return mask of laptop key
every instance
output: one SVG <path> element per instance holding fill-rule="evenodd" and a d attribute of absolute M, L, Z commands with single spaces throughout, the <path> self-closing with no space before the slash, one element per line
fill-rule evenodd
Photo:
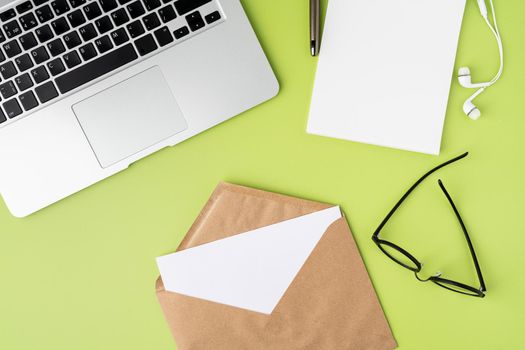
<path fill-rule="evenodd" d="M 29 1 L 26 1 L 16 6 L 16 9 L 19 14 L 21 14 L 28 11 L 33 8 L 33 4 Z"/>
<path fill-rule="evenodd" d="M 47 24 L 37 29 L 36 28 L 35 33 L 40 42 L 42 43 L 47 41 L 54 37 L 54 36 L 50 27 Z"/>
<path fill-rule="evenodd" d="M 179 0 L 174 2 L 174 5 L 177 10 L 177 11 L 181 16 L 194 10 L 198 8 L 207 3 L 211 2 L 213 0 Z"/>
<path fill-rule="evenodd" d="M 70 9 L 69 5 L 67 2 L 67 0 L 53 0 L 55 1 L 51 2 L 51 6 L 53 9 L 56 15 L 59 16 L 69 11 Z"/>
<path fill-rule="evenodd" d="M 143 17 L 143 21 L 145 26 L 148 31 L 152 30 L 160 26 L 161 24 L 159 19 L 156 13 L 153 12 Z"/>
<path fill-rule="evenodd" d="M 108 35 L 106 35 L 102 37 L 95 40 L 95 44 L 101 54 L 113 48 L 113 45 Z"/>
<path fill-rule="evenodd" d="M 19 99 L 25 111 L 28 111 L 38 106 L 38 102 L 33 92 L 29 91 L 24 93 L 19 96 Z"/>
<path fill-rule="evenodd" d="M 205 24 L 200 12 L 196 11 L 186 16 L 186 19 L 191 30 L 191 31 L 195 31 L 202 28 Z"/>
<path fill-rule="evenodd" d="M 124 28 L 120 28 L 111 33 L 111 37 L 116 46 L 119 46 L 123 44 L 128 41 L 129 41 L 129 37 Z"/>
<path fill-rule="evenodd" d="M 132 39 L 133 38 L 137 37 L 141 35 L 145 32 L 145 30 L 143 26 L 140 21 L 141 20 L 136 20 L 136 21 L 129 23 L 127 26 L 128 31 Z"/>
<path fill-rule="evenodd" d="M 22 72 L 31 68 L 34 66 L 33 62 L 30 57 L 28 53 L 26 53 L 20 56 L 15 59 L 15 62 L 17 66 L 19 71 Z"/>
<path fill-rule="evenodd" d="M 84 12 L 88 20 L 91 20 L 98 17 L 103 14 L 97 2 L 91 2 L 83 7 Z"/>
<path fill-rule="evenodd" d="M 56 35 L 60 35 L 66 32 L 70 29 L 70 27 L 68 23 L 65 18 L 66 17 L 61 17 L 51 22 L 51 26 L 55 32 Z"/>
<path fill-rule="evenodd" d="M 122 8 L 111 13 L 111 16 L 116 26 L 119 26 L 123 24 L 128 22 L 130 20 L 128 15 L 124 8 Z"/>
<path fill-rule="evenodd" d="M 0 72 L 4 80 L 6 80 L 16 75 L 17 73 L 17 71 L 13 63 L 14 62 L 9 61 L 1 65 L 0 66 Z"/>
<path fill-rule="evenodd" d="M 36 7 L 37 7 L 43 4 L 48 1 L 50 0 L 33 0 L 33 2 L 35 6 Z"/>
<path fill-rule="evenodd" d="M 55 76 L 65 71 L 65 67 L 60 58 L 55 58 L 54 60 L 50 61 L 47 63 L 47 67 L 52 76 Z"/>
<path fill-rule="evenodd" d="M 118 4 L 117 4 L 116 0 L 99 0 L 101 6 L 103 11 L 106 12 L 108 12 L 116 8 L 117 8 Z"/>
<path fill-rule="evenodd" d="M 86 1 L 87 0 L 69 0 L 73 8 L 79 7 L 79 6 L 83 5 Z"/>
<path fill-rule="evenodd" d="M 69 49 L 71 49 L 81 44 L 82 42 L 81 38 L 80 37 L 76 31 L 73 31 L 63 36 L 63 39 Z"/>
<path fill-rule="evenodd" d="M 68 14 L 67 17 L 72 27 L 76 27 L 81 25 L 85 23 L 87 21 L 86 20 L 81 10 L 77 10 Z"/>
<path fill-rule="evenodd" d="M 139 0 L 136 1 L 127 5 L 127 9 L 132 19 L 134 19 L 144 14 L 145 12 L 145 10 L 142 4 Z"/>
<path fill-rule="evenodd" d="M 155 31 L 154 34 L 161 47 L 166 45 L 174 41 L 173 37 L 170 32 L 167 26 L 165 26 Z"/>
<path fill-rule="evenodd" d="M 143 0 L 147 10 L 150 11 L 151 11 L 161 6 L 161 4 L 160 0 Z"/>
<path fill-rule="evenodd" d="M 0 28 L 0 43 L 5 41 L 6 39 L 2 30 Z"/>
<path fill-rule="evenodd" d="M 84 61 L 86 61 L 96 56 L 97 56 L 97 52 L 93 44 L 91 43 L 89 43 L 79 48 L 79 51 Z"/>
<path fill-rule="evenodd" d="M 28 89 L 33 86 L 33 83 L 29 74 L 30 73 L 25 73 L 15 78 L 15 82 L 20 92 Z"/>
<path fill-rule="evenodd" d="M 38 84 L 48 79 L 49 79 L 49 74 L 48 74 L 46 69 L 45 66 L 40 66 L 36 68 L 32 70 L 31 69 L 31 74 L 36 83 Z"/>
<path fill-rule="evenodd" d="M 158 47 L 152 35 L 148 34 L 134 41 L 140 55 L 143 56 L 148 54 L 152 52 L 158 48 Z"/>
<path fill-rule="evenodd" d="M 96 30 L 93 24 L 90 23 L 80 28 L 79 31 L 81 36 L 84 41 L 88 41 L 94 38 L 98 35 Z"/>
<path fill-rule="evenodd" d="M 35 10 L 35 13 L 40 22 L 40 23 L 44 23 L 50 20 L 54 17 L 53 12 L 49 6 L 50 5 L 45 5 Z"/>
<path fill-rule="evenodd" d="M 73 70 L 66 73 L 55 80 L 58 87 L 61 93 L 65 93 L 74 89 L 82 85 L 131 62 L 138 58 L 137 54 L 131 43 L 129 43 L 105 55 L 99 57 Z"/>
<path fill-rule="evenodd" d="M 101 18 L 100 18 L 95 21 L 95 25 L 100 33 L 101 34 L 103 34 L 113 29 L 114 28 L 109 16 L 105 16 Z"/>
<path fill-rule="evenodd" d="M 53 57 L 57 56 L 62 53 L 65 52 L 65 47 L 61 39 L 59 38 L 56 39 L 48 43 L 47 46 L 50 53 Z"/>
<path fill-rule="evenodd" d="M 39 99 L 41 103 L 45 103 L 52 99 L 57 97 L 58 93 L 52 81 L 49 81 L 35 88 L 35 92 Z"/>
<path fill-rule="evenodd" d="M 49 59 L 49 55 L 47 52 L 47 51 L 44 46 L 41 46 L 31 51 L 31 55 L 36 64 L 39 64 Z"/>
<path fill-rule="evenodd" d="M 119 4 L 122 5 L 123 5 L 131 1 L 132 0 L 118 0 Z"/>
<path fill-rule="evenodd" d="M 6 58 L 0 49 L 0 62 L 6 61 L 5 60 Z"/>
<path fill-rule="evenodd" d="M 0 84 L 0 93 L 4 99 L 10 98 L 11 97 L 17 93 L 17 90 L 13 82 L 11 81 L 9 81 L 2 84 Z"/>
<path fill-rule="evenodd" d="M 218 21 L 221 17 L 219 11 L 215 11 L 205 16 L 205 19 L 208 24 L 214 23 L 214 22 Z"/>
<path fill-rule="evenodd" d="M 6 113 L 9 118 L 11 119 L 21 114 L 22 110 L 16 98 L 10 100 L 3 103 L 3 106 Z"/>
<path fill-rule="evenodd" d="M 7 119 L 3 111 L 0 108 L 0 124 L 6 121 Z"/>
<path fill-rule="evenodd" d="M 189 34 L 190 33 L 188 27 L 186 26 L 179 28 L 174 31 L 173 33 L 176 39 L 179 39 Z"/>
<path fill-rule="evenodd" d="M 163 23 L 166 23 L 176 18 L 177 17 L 175 11 L 171 5 L 167 5 L 159 10 L 158 13 Z"/>
<path fill-rule="evenodd" d="M 21 24 L 23 29 L 27 31 L 37 26 L 38 24 L 37 20 L 34 14 L 32 13 L 27 13 L 19 18 L 20 24 Z"/>
<path fill-rule="evenodd" d="M 12 41 L 6 43 L 2 45 L 5 53 L 9 59 L 21 53 L 21 49 L 17 41 L 16 40 L 12 40 Z"/>
<path fill-rule="evenodd" d="M 29 32 L 21 36 L 19 39 L 21 45 L 24 50 L 29 50 L 34 47 L 38 45 L 38 43 L 33 33 Z"/>
<path fill-rule="evenodd" d="M 10 9 L 1 13 L 0 14 L 0 20 L 3 22 L 5 22 L 15 17 L 16 15 L 16 13 L 14 9 Z"/>
<path fill-rule="evenodd" d="M 11 38 L 21 33 L 21 29 L 17 21 L 15 20 L 12 21 L 7 23 L 3 25 L 3 28 L 8 38 Z"/>
<path fill-rule="evenodd" d="M 72 68 L 80 64 L 82 62 L 81 61 L 80 57 L 76 51 L 72 51 L 68 53 L 66 53 L 63 57 L 63 59 L 66 64 L 68 68 Z"/>

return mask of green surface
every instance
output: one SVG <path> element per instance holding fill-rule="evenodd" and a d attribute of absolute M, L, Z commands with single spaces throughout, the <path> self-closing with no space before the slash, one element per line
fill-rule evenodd
<path fill-rule="evenodd" d="M 523 158 L 525 121 L 523 108 L 525 73 L 524 20 L 525 2 L 518 0 L 495 1 L 506 52 L 506 69 L 501 81 L 476 101 L 484 115 L 477 123 L 466 119 L 460 108 L 470 92 L 453 81 L 440 158 L 309 135 L 305 131 L 316 60 L 308 56 L 308 1 L 247 0 L 242 1 L 282 86 L 277 98 L 174 148 L 161 151 L 117 175 L 25 219 L 14 219 L 4 205 L 0 204 L 0 349 L 87 349 L 175 349 L 175 345 L 156 300 L 153 284 L 158 273 L 153 258 L 174 250 L 218 182 L 223 180 L 321 201 L 342 204 L 400 349 L 517 349 L 525 347 L 525 276 L 525 225 L 523 218 L 525 191 Z M 454 198 L 469 228 L 487 281 L 488 296 L 481 300 L 445 291 L 435 286 L 417 282 L 412 274 L 388 261 L 369 240 L 374 228 L 410 183 L 430 166 L 466 150 L 472 152 L 469 158 L 439 173 Z M 385 232 L 385 237 L 399 241 L 424 262 L 426 275 L 441 269 L 445 276 L 476 284 L 476 278 L 462 234 L 437 184 L 437 175 L 418 190 Z M 475 79 L 489 79 L 498 67 L 496 46 L 473 1 L 468 1 L 456 65 L 470 65 Z M 422 89 L 425 85 L 425 73 L 420 71 Z"/>

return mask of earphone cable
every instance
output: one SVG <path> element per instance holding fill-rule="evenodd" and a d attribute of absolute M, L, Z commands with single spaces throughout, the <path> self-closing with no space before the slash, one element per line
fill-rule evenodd
<path fill-rule="evenodd" d="M 495 8 L 494 7 L 493 0 L 489 0 L 491 5 L 491 9 L 494 25 L 493 27 L 489 20 L 487 15 L 483 17 L 494 35 L 496 39 L 498 47 L 500 63 L 500 67 L 497 74 L 495 76 L 489 83 L 492 85 L 498 81 L 501 76 L 503 72 L 504 64 L 504 59 L 503 46 L 496 18 Z"/>

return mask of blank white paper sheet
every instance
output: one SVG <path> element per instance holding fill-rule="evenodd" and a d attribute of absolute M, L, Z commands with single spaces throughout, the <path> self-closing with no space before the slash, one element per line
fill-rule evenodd
<path fill-rule="evenodd" d="M 198 246 L 157 258 L 157 263 L 166 290 L 172 292 L 266 314 L 271 314 L 329 226 L 342 216 L 338 206 L 323 210 Z"/>
<path fill-rule="evenodd" d="M 329 0 L 318 67 L 307 129 L 308 133 L 435 155 L 439 154 L 443 128 L 458 41 L 466 0 Z"/>

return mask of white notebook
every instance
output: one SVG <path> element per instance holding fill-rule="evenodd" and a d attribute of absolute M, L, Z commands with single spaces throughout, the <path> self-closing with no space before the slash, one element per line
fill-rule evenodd
<path fill-rule="evenodd" d="M 443 128 L 458 41 L 466 0 L 329 0 L 318 67 L 307 129 L 309 133 L 430 154 L 439 154 Z"/>

